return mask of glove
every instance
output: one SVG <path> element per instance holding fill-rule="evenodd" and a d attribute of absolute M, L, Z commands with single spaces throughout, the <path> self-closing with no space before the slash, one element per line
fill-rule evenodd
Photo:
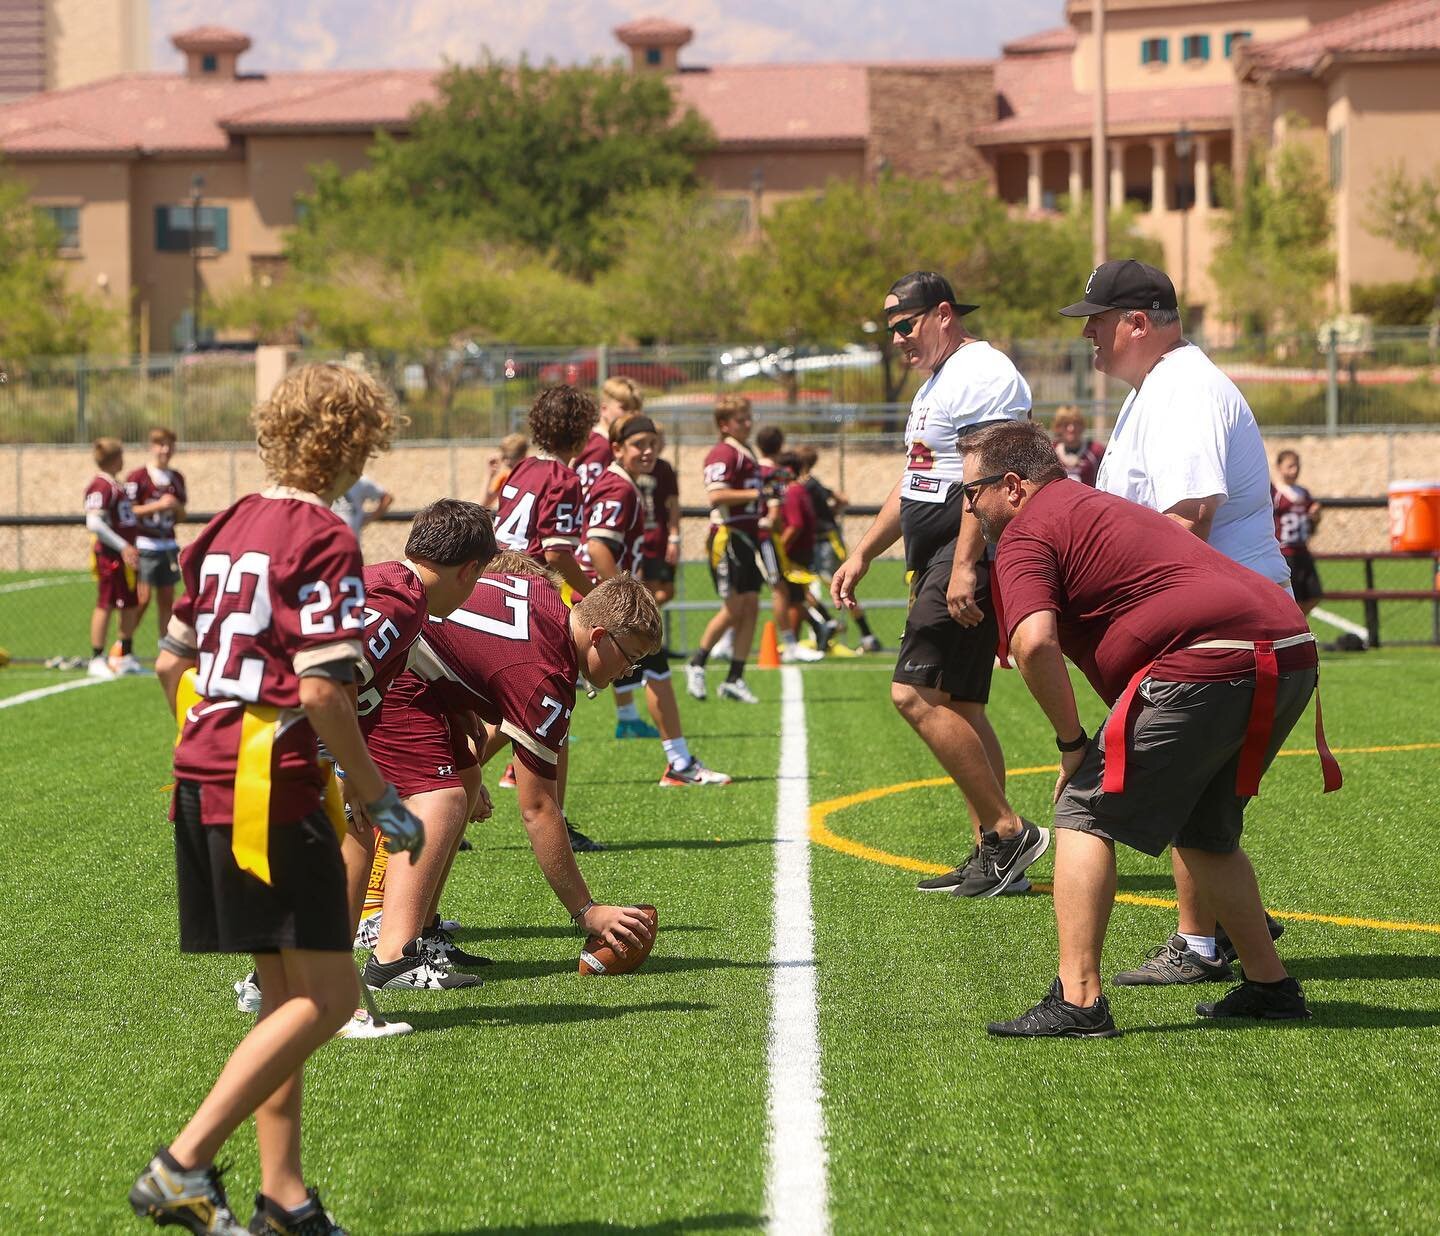
<path fill-rule="evenodd" d="M 379 799 L 365 805 L 366 812 L 374 826 L 380 830 L 392 852 L 410 851 L 412 866 L 424 846 L 424 827 L 421 821 L 401 803 L 394 786 L 387 783 L 384 792 Z"/>

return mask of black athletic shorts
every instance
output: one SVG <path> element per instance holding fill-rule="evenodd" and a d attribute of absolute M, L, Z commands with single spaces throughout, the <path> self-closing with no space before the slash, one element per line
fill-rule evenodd
<path fill-rule="evenodd" d="M 172 587 L 178 583 L 181 577 L 178 565 L 178 550 L 139 550 L 138 581 L 153 587 Z"/>
<path fill-rule="evenodd" d="M 200 823 L 199 785 L 181 780 L 176 786 L 174 807 L 181 950 L 196 953 L 266 953 L 292 949 L 351 952 L 352 948 L 345 870 L 334 828 L 323 811 L 314 812 L 298 822 L 271 826 L 268 833 L 271 884 L 239 869 L 232 854 L 232 827 Z"/>
<path fill-rule="evenodd" d="M 646 557 L 640 559 L 640 577 L 644 582 L 666 584 L 673 583 L 676 577 L 676 568 L 662 557 Z"/>
<path fill-rule="evenodd" d="M 976 599 L 984 619 L 977 627 L 963 627 L 951 618 L 945 600 L 954 558 L 947 554 L 934 558 L 912 582 L 910 605 L 892 681 L 906 685 L 940 689 L 958 701 L 985 704 L 988 700 L 998 641 L 998 627 L 990 597 L 988 560 L 977 563 Z"/>
<path fill-rule="evenodd" d="M 1291 589 L 1297 604 L 1312 601 L 1317 602 L 1323 598 L 1323 591 L 1315 561 L 1308 548 L 1300 547 L 1285 556 L 1291 572 Z"/>
<path fill-rule="evenodd" d="M 708 556 L 711 574 L 717 595 L 723 600 L 733 596 L 759 593 L 764 580 L 759 562 L 759 555 L 755 540 L 743 532 L 736 532 L 723 525 L 711 530 L 708 540 Z"/>
<path fill-rule="evenodd" d="M 1169 845 L 1216 853 L 1231 853 L 1239 847 L 1247 798 L 1236 795 L 1236 780 L 1254 692 L 1253 679 L 1198 683 L 1167 682 L 1146 678 L 1138 689 L 1139 703 L 1127 758 L 1124 793 L 1104 794 L 1104 728 L 1094 737 L 1075 776 L 1068 782 L 1055 808 L 1054 827 L 1092 832 L 1157 857 Z M 1267 769 L 1306 707 L 1315 688 L 1318 671 L 1312 668 L 1280 674 L 1273 729 L 1263 765 Z"/>
<path fill-rule="evenodd" d="M 613 686 L 621 690 L 633 689 L 645 681 L 661 681 L 670 678 L 671 672 L 667 651 L 663 648 L 647 656 L 637 663 L 632 672 L 623 678 L 614 681 Z"/>

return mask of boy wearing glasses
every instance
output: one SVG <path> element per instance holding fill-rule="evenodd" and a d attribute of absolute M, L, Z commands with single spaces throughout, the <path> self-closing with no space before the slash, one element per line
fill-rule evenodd
<path fill-rule="evenodd" d="M 918 889 L 980 898 L 1028 888 L 1023 871 L 1049 847 L 1049 833 L 1019 818 L 1004 796 L 1004 754 L 985 713 L 998 638 L 986 549 L 976 519 L 964 516 L 962 438 L 990 423 L 1029 418 L 1032 393 L 1010 359 L 964 329 L 961 318 L 978 306 L 958 303 L 949 281 L 934 271 L 915 271 L 901 278 L 888 290 L 883 308 L 893 344 L 911 368 L 928 374 L 914 396 L 905 434 L 907 453 L 904 471 L 859 545 L 831 578 L 834 603 L 855 609 L 857 586 L 875 558 L 903 537 L 911 601 L 891 688 L 891 700 L 959 787 L 971 818 L 975 847 L 951 872 L 919 883 Z"/>

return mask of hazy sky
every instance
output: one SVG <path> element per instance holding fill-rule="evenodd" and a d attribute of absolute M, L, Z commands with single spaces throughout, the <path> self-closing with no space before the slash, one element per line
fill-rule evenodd
<path fill-rule="evenodd" d="M 152 69 L 179 68 L 180 58 L 168 38 L 179 29 L 216 22 L 249 33 L 254 45 L 241 62 L 249 70 L 381 66 L 428 67 L 444 58 L 473 61 L 483 47 L 507 59 L 526 52 L 532 60 L 580 61 L 622 54 L 610 30 L 638 16 L 658 16 L 684 23 L 695 31 L 695 40 L 682 51 L 682 63 L 703 64 L 768 61 L 925 59 L 996 56 L 1002 42 L 1063 23 L 1063 0 L 705 0 L 286 0 L 230 0 L 222 7 L 209 0 L 151 0 Z"/>

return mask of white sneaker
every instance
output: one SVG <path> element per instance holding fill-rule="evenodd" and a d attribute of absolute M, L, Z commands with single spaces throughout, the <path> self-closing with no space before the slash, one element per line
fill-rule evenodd
<path fill-rule="evenodd" d="M 236 1005 L 239 1012 L 254 1014 L 260 1012 L 262 997 L 257 974 L 253 971 L 232 985 L 237 997 Z"/>
<path fill-rule="evenodd" d="M 710 656 L 725 659 L 733 657 L 734 645 L 734 636 L 733 627 L 725 631 L 711 650 Z"/>
<path fill-rule="evenodd" d="M 802 662 L 811 663 L 824 660 L 824 653 L 815 648 L 796 643 L 781 646 L 781 658 L 783 663 L 791 663 Z"/>
<path fill-rule="evenodd" d="M 102 655 L 91 659 L 88 663 L 87 670 L 87 677 L 102 680 L 111 680 L 117 676 L 108 665 L 106 657 Z"/>
<path fill-rule="evenodd" d="M 394 1021 L 376 1022 L 365 1008 L 356 1010 L 351 1019 L 338 1030 L 334 1037 L 339 1039 L 360 1040 L 379 1039 L 403 1035 L 413 1032 L 413 1026 L 409 1023 Z"/>
<path fill-rule="evenodd" d="M 113 668 L 113 672 L 118 676 L 143 675 L 149 673 L 139 660 L 132 654 L 126 654 L 118 659 Z"/>
<path fill-rule="evenodd" d="M 688 694 L 693 698 L 703 701 L 707 699 L 706 672 L 704 666 L 686 664 L 686 685 Z"/>
<path fill-rule="evenodd" d="M 361 919 L 354 938 L 353 945 L 355 949 L 366 949 L 373 950 L 378 942 L 382 919 L 383 911 L 377 911 Z"/>
<path fill-rule="evenodd" d="M 756 704 L 760 702 L 758 698 L 748 687 L 743 679 L 729 680 L 722 683 L 718 690 L 719 698 L 728 699 L 747 704 Z"/>
<path fill-rule="evenodd" d="M 658 784 L 663 787 L 717 785 L 732 784 L 732 778 L 724 773 L 707 768 L 697 757 L 692 757 L 689 765 L 682 769 L 671 764 L 668 768 Z"/>

